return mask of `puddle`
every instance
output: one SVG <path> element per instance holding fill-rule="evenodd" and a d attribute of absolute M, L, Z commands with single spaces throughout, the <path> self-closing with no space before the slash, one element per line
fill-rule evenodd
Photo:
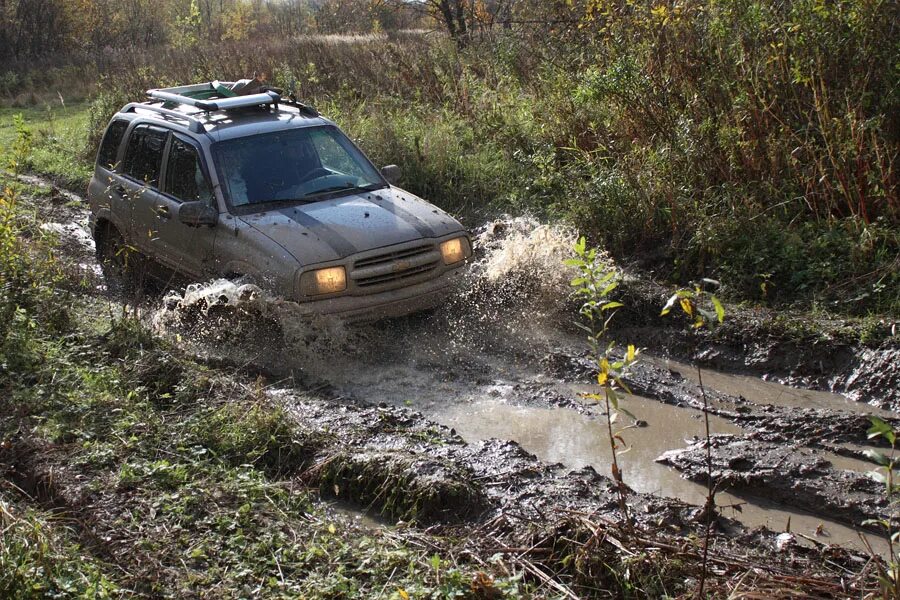
<path fill-rule="evenodd" d="M 608 476 L 610 472 L 610 450 L 605 419 L 585 416 L 573 410 L 515 406 L 490 400 L 451 404 L 426 415 L 454 429 L 468 442 L 493 438 L 513 440 L 545 462 L 562 464 L 569 469 L 591 466 L 600 473 Z M 627 430 L 622 434 L 631 449 L 618 457 L 627 484 L 637 491 L 676 498 L 695 505 L 703 505 L 706 497 L 706 486 L 681 478 L 677 471 L 655 462 L 657 457 L 668 450 L 685 446 L 693 436 L 701 436 L 703 431 L 702 412 L 676 407 L 629 395 L 622 404 L 638 418 L 647 422 L 647 426 Z M 749 527 L 765 526 L 778 533 L 789 528 L 791 532 L 806 535 L 823 543 L 837 543 L 861 550 L 865 549 L 856 530 L 848 526 L 799 511 L 790 510 L 759 498 L 744 498 L 727 493 L 718 493 L 717 504 L 723 507 L 739 505 L 742 509 L 722 508 L 722 514 L 734 518 Z M 871 465 L 862 461 L 828 454 L 827 458 L 838 468 L 868 471 Z M 710 416 L 711 433 L 741 433 L 740 428 L 721 418 Z M 882 544 L 878 536 L 865 535 L 877 550 Z"/>
<path fill-rule="evenodd" d="M 834 469 L 849 471 L 859 473 L 867 473 L 874 470 L 876 466 L 874 463 L 852 457 L 835 454 L 836 453 L 826 452 L 823 457 L 829 461 Z"/>
<path fill-rule="evenodd" d="M 516 406 L 488 401 L 450 405 L 427 416 L 456 430 L 467 441 L 495 438 L 514 440 L 546 462 L 563 464 L 574 470 L 589 465 L 604 475 L 610 472 L 610 449 L 605 419 L 588 417 L 570 409 L 551 409 Z M 654 461 L 667 450 L 686 446 L 703 432 L 702 413 L 663 404 L 639 397 L 627 396 L 622 401 L 622 406 L 647 423 L 647 427 L 633 427 L 621 433 L 630 449 L 619 457 L 619 462 L 629 486 L 640 492 L 674 496 L 677 489 L 686 501 L 696 504 L 703 502 L 705 492 L 702 487 L 683 479 L 677 471 Z M 710 425 L 713 433 L 742 433 L 740 428 L 721 418 L 710 416 Z M 613 426 L 620 429 L 631 420 L 624 418 Z"/>
<path fill-rule="evenodd" d="M 346 503 L 333 501 L 324 503 L 328 511 L 354 526 L 364 530 L 372 530 L 383 529 L 392 525 L 389 522 L 376 515 L 369 514 L 369 513 Z"/>
<path fill-rule="evenodd" d="M 771 405 L 792 408 L 816 408 L 863 414 L 872 414 L 888 418 L 896 418 L 896 413 L 853 400 L 838 394 L 822 391 L 796 388 L 750 376 L 726 374 L 714 371 L 703 369 L 702 378 L 705 386 L 733 396 L 741 396 L 754 404 Z M 685 363 L 658 357 L 648 357 L 648 361 L 662 368 L 677 372 L 688 380 L 697 383 L 698 377 L 696 368 Z"/>

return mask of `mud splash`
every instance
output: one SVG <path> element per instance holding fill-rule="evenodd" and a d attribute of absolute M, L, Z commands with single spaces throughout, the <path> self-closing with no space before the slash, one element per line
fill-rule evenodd
<path fill-rule="evenodd" d="M 203 356 L 242 361 L 264 367 L 265 371 L 283 374 L 302 374 L 308 380 L 340 381 L 343 372 L 354 371 L 374 348 L 381 356 L 393 356 L 407 345 L 417 347 L 423 358 L 443 362 L 454 356 L 461 360 L 469 348 L 494 349 L 503 354 L 522 352 L 534 344 L 546 345 L 545 330 L 532 327 L 535 322 L 553 323 L 565 306 L 572 272 L 562 265 L 575 239 L 575 232 L 562 226 L 545 225 L 532 218 L 521 217 L 496 220 L 479 229 L 475 234 L 477 254 L 455 296 L 432 314 L 384 323 L 346 325 L 338 319 L 309 314 L 296 303 L 278 298 L 248 283 L 218 279 L 168 293 L 149 319 L 156 332 L 193 345 L 193 350 Z M 434 343 L 419 339 L 427 335 Z"/>

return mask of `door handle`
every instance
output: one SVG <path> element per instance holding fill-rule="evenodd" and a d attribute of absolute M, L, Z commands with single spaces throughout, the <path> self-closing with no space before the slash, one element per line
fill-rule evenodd
<path fill-rule="evenodd" d="M 112 191 L 117 195 L 121 197 L 125 195 L 126 194 L 126 190 L 124 186 L 122 185 L 117 185 L 113 186 Z"/>
<path fill-rule="evenodd" d="M 170 210 L 168 206 L 164 204 L 159 204 L 155 208 L 156 215 L 160 218 L 167 219 L 171 217 Z"/>

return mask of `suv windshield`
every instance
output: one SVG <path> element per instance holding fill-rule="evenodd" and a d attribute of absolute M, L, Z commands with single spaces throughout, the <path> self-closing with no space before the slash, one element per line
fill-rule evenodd
<path fill-rule="evenodd" d="M 220 142 L 213 146 L 221 181 L 232 206 L 249 208 L 254 205 L 260 208 L 273 203 L 314 202 L 343 193 L 376 189 L 386 186 L 381 175 L 341 131 L 332 125 L 297 129 L 251 136 Z"/>

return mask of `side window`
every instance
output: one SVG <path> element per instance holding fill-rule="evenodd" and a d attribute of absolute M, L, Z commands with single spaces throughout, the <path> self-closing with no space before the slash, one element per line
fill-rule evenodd
<path fill-rule="evenodd" d="M 123 120 L 115 120 L 108 127 L 100 145 L 97 160 L 97 164 L 102 167 L 111 170 L 115 170 L 116 166 L 115 164 L 118 150 L 123 136 L 128 125 L 128 122 Z"/>
<path fill-rule="evenodd" d="M 184 202 L 197 201 L 211 202 L 212 196 L 211 187 L 203 172 L 197 150 L 191 145 L 174 136 L 169 152 L 166 173 L 166 192 Z"/>
<path fill-rule="evenodd" d="M 128 141 L 123 162 L 123 171 L 130 176 L 137 180 L 145 183 L 149 186 L 154 187 L 158 186 L 162 156 L 167 134 L 167 130 L 149 125 L 138 125 L 133 130 Z"/>

